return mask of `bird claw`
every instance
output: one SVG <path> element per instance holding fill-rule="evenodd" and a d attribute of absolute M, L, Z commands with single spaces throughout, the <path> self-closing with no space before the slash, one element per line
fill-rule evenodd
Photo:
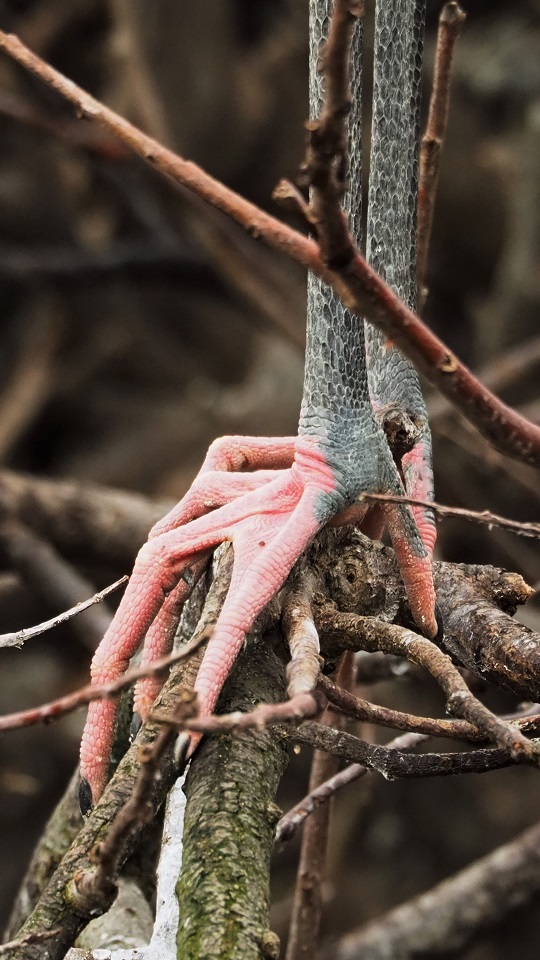
<path fill-rule="evenodd" d="M 155 526 L 139 554 L 127 588 L 116 615 L 92 662 L 92 682 L 104 683 L 120 676 L 145 636 L 142 663 L 150 663 L 170 650 L 180 610 L 193 584 L 186 581 L 185 572 L 191 570 L 196 580 L 213 548 L 228 539 L 234 546 L 234 563 L 229 591 L 202 661 L 195 684 L 202 714 L 210 713 L 246 635 L 258 614 L 286 580 L 291 568 L 318 531 L 342 509 L 345 522 L 352 522 L 350 512 L 355 499 L 337 485 L 335 473 L 314 441 L 304 439 L 265 440 L 236 437 L 213 444 L 194 485 L 177 507 Z M 412 611 L 421 628 L 434 635 L 433 607 L 434 603 L 430 561 L 417 534 L 413 549 L 406 539 L 412 523 L 403 525 L 404 508 L 385 505 L 384 510 L 408 592 Z M 81 803 L 87 809 L 101 794 L 106 782 L 117 706 L 111 701 L 91 702 L 81 745 Z M 144 721 L 161 684 L 155 677 L 139 681 L 135 693 L 134 708 Z M 228 470 L 250 467 L 250 472 L 232 474 Z M 356 521 L 367 508 L 356 504 Z M 193 735 L 189 750 L 192 754 L 199 737 Z"/>

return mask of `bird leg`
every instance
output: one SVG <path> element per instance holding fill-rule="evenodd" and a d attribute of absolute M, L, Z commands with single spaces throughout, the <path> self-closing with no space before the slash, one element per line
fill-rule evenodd
<path fill-rule="evenodd" d="M 328 459 L 323 446 L 304 436 L 295 439 L 225 438 L 212 445 L 202 469 L 187 495 L 153 530 L 138 556 L 126 592 L 92 663 L 92 681 L 99 684 L 120 676 L 143 641 L 143 663 L 152 661 L 169 649 L 180 609 L 194 584 L 188 571 L 202 568 L 211 551 L 224 541 L 233 543 L 234 565 L 229 591 L 200 667 L 195 686 L 202 714 L 210 713 L 234 661 L 255 618 L 286 580 L 291 568 L 318 531 L 329 521 L 336 525 L 360 520 L 367 506 L 355 502 L 364 485 L 343 474 Z M 385 518 L 391 534 L 415 619 L 426 634 L 432 637 L 437 631 L 430 563 L 427 554 L 410 543 L 411 516 L 406 507 L 385 505 Z M 90 704 L 81 747 L 82 793 L 86 807 L 99 798 L 106 783 L 117 707 L 112 701 L 96 701 Z M 142 719 L 146 718 L 159 684 L 142 681 L 135 694 L 135 706 Z M 248 468 L 248 472 L 230 472 L 231 468 Z"/>

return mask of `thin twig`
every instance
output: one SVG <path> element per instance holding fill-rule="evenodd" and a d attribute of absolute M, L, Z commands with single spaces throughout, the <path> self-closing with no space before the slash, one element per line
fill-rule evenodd
<path fill-rule="evenodd" d="M 434 502 L 397 495 L 372 493 L 360 494 L 359 501 L 406 503 L 410 505 L 428 508 L 440 517 L 456 517 L 486 525 L 491 528 L 495 526 L 510 530 L 518 535 L 534 538 L 540 538 L 540 522 L 517 521 L 498 515 L 486 510 L 482 511 L 476 511 L 464 508 L 452 507 Z"/>
<path fill-rule="evenodd" d="M 188 720 L 167 716 L 152 711 L 151 718 L 155 721 L 173 723 L 178 731 L 186 730 L 206 734 L 214 734 L 251 729 L 262 730 L 269 726 L 288 721 L 298 722 L 303 719 L 318 716 L 326 707 L 326 700 L 319 692 L 314 692 L 298 694 L 289 700 L 279 704 L 261 704 L 251 711 L 245 713 L 238 711 L 229 714 L 200 716 Z"/>
<path fill-rule="evenodd" d="M 0 32 L 0 47 L 10 56 L 76 106 L 81 117 L 95 120 L 112 132 L 162 174 L 187 188 L 240 223 L 251 235 L 266 242 L 316 274 L 332 286 L 348 308 L 359 317 L 366 316 L 394 342 L 442 393 L 449 398 L 495 447 L 501 452 L 540 467 L 540 427 L 528 421 L 486 389 L 444 344 L 396 296 L 360 255 L 350 239 L 349 255 L 338 269 L 330 270 L 322 260 L 317 243 L 277 220 L 217 181 L 191 162 L 183 159 L 167 149 L 90 96 L 35 55 L 14 36 Z"/>
<path fill-rule="evenodd" d="M 33 594 L 41 599 L 48 608 L 64 609 L 86 600 L 92 593 L 93 585 L 84 577 L 48 542 L 18 520 L 8 518 L 0 527 L 0 553 L 10 566 L 18 572 Z M 112 614 L 105 606 L 96 605 L 86 610 L 84 617 L 73 618 L 72 631 L 93 653 L 111 622 Z"/>
<path fill-rule="evenodd" d="M 276 840 L 282 842 L 290 840 L 302 824 L 320 805 L 328 802 L 340 790 L 369 772 L 369 767 L 363 764 L 354 763 L 347 766 L 313 790 L 281 818 L 276 829 Z M 485 739 L 474 726 L 462 722 L 433 720 L 424 718 L 411 718 L 405 714 L 376 707 L 376 711 L 383 710 L 387 713 L 420 721 L 419 726 L 426 723 L 426 731 L 432 725 L 444 725 L 445 732 L 409 732 L 402 734 L 385 744 L 385 748 L 399 751 L 410 751 L 433 736 L 460 736 L 459 729 L 467 726 L 470 732 L 470 739 L 477 740 Z M 507 720 L 516 723 L 523 730 L 533 733 L 537 732 L 540 724 L 540 714 L 526 711 L 504 717 Z M 357 701 L 361 706 L 357 713 L 351 712 L 359 718 L 385 725 L 385 720 L 380 716 L 370 712 L 374 705 L 368 704 L 370 711 L 363 713 L 363 701 Z M 345 702 L 343 698 L 352 696 L 337 687 L 341 703 Z M 334 699 L 333 692 L 328 689 L 329 698 Z"/>
<path fill-rule="evenodd" d="M 486 739 L 485 735 L 474 725 L 466 721 L 456 721 L 415 716 L 404 712 L 374 704 L 356 696 L 333 683 L 329 678 L 321 675 L 318 686 L 330 702 L 348 715 L 362 721 L 386 727 L 422 734 L 428 736 L 477 741 Z"/>
<path fill-rule="evenodd" d="M 5 953 L 11 950 L 21 950 L 28 946 L 41 944 L 54 937 L 58 934 L 58 929 L 48 931 L 42 931 L 28 934 L 20 939 L 15 939 L 0 945 L 0 956 Z"/>
<path fill-rule="evenodd" d="M 40 706 L 17 712 L 0 716 L 0 732 L 3 732 L 50 721 L 80 708 L 97 699 L 110 699 L 116 697 L 125 689 L 132 685 L 141 678 L 161 675 L 171 666 L 192 657 L 209 638 L 208 632 L 201 632 L 193 641 L 171 654 L 146 665 L 130 669 L 118 679 L 102 685 L 89 684 L 72 693 Z M 170 721 L 167 717 L 159 716 L 161 722 Z"/>
<path fill-rule="evenodd" d="M 307 796 L 289 810 L 280 820 L 276 829 L 276 841 L 285 842 L 293 838 L 301 824 L 322 805 L 327 803 L 339 790 L 360 778 L 369 772 L 369 768 L 361 764 L 351 764 L 346 767 L 309 792 Z M 408 733 L 399 736 L 386 744 L 387 748 L 402 751 L 410 750 L 427 739 L 427 735 L 416 733 Z"/>
<path fill-rule="evenodd" d="M 27 640 L 43 633 L 67 621 L 95 604 L 100 603 L 110 594 L 126 583 L 129 578 L 124 576 L 112 584 L 95 594 L 87 600 L 77 604 L 73 607 L 50 619 L 32 627 L 26 628 L 10 633 L 0 635 L 0 647 L 21 646 Z"/>
<path fill-rule="evenodd" d="M 419 162 L 418 230 L 417 239 L 417 280 L 422 302 L 425 298 L 424 289 L 439 171 L 439 164 L 448 118 L 450 97 L 452 61 L 455 45 L 466 17 L 466 15 L 457 2 L 447 2 L 443 8 L 439 20 L 433 82 L 426 131 L 421 140 Z"/>
<path fill-rule="evenodd" d="M 118 871 L 129 837 L 154 816 L 154 810 L 150 800 L 160 760 L 175 736 L 175 725 L 165 724 L 152 745 L 141 747 L 138 755 L 142 761 L 137 780 L 130 798 L 118 812 L 107 831 L 105 838 L 97 844 L 90 856 L 97 866 L 76 873 L 73 878 L 70 894 L 74 906 L 87 915 L 106 905 L 117 888 L 116 880 Z M 177 704 L 176 711 L 179 718 L 186 720 L 198 712 L 196 695 L 191 691 L 186 691 Z"/>

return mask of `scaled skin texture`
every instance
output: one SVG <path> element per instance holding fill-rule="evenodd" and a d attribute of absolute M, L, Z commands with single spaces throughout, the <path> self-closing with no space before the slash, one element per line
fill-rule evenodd
<path fill-rule="evenodd" d="M 352 490 L 349 479 L 328 465 L 321 444 L 306 438 L 275 439 L 232 437 L 215 441 L 192 488 L 176 508 L 155 526 L 140 552 L 119 609 L 92 662 L 92 682 L 99 684 L 121 677 L 137 648 L 144 642 L 142 663 L 149 663 L 168 652 L 180 610 L 191 589 L 181 576 L 202 560 L 221 542 L 231 541 L 234 548 L 234 564 L 230 590 L 204 656 L 195 685 L 202 714 L 211 713 L 233 663 L 255 618 L 285 581 L 292 566 L 322 526 L 329 522 L 340 524 L 340 511 L 347 510 L 346 523 L 361 519 L 367 508 L 353 503 L 365 486 Z M 408 527 L 414 524 L 402 518 L 407 508 L 388 505 L 384 510 L 415 619 L 426 636 L 436 636 L 437 626 L 434 610 L 435 601 L 429 552 L 417 535 L 411 546 Z M 90 704 L 81 747 L 82 796 L 85 807 L 98 801 L 106 783 L 117 708 L 112 701 L 96 701 Z M 161 685 L 153 679 L 140 681 L 135 692 L 135 710 L 144 720 Z"/>

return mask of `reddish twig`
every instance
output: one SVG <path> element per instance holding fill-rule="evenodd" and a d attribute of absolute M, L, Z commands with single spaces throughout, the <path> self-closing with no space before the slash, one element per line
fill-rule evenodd
<path fill-rule="evenodd" d="M 439 20 L 433 82 L 426 131 L 421 140 L 419 162 L 418 226 L 417 245 L 417 276 L 418 290 L 422 292 L 422 300 L 425 299 L 424 289 L 439 171 L 439 163 L 448 120 L 452 63 L 455 45 L 461 31 L 466 15 L 457 2 L 451 1 L 443 7 Z"/>
<path fill-rule="evenodd" d="M 330 270 L 322 260 L 318 244 L 272 217 L 211 177 L 194 164 L 179 157 L 90 96 L 35 55 L 15 37 L 0 32 L 0 48 L 75 105 L 81 116 L 98 122 L 164 175 L 187 188 L 234 219 L 256 238 L 260 238 L 315 273 L 332 286 L 348 308 L 359 317 L 366 317 L 385 332 L 388 338 L 404 351 L 420 371 L 449 399 L 459 408 L 470 422 L 501 452 L 540 467 L 540 428 L 507 406 L 481 384 L 468 369 L 396 296 L 360 255 L 352 242 L 339 270 Z"/>
<path fill-rule="evenodd" d="M 89 684 L 70 694 L 34 708 L 0 716 L 0 732 L 7 731 L 51 721 L 86 705 L 93 700 L 114 698 L 127 688 L 143 677 L 158 676 L 163 673 L 172 665 L 192 657 L 208 639 L 210 633 L 206 632 L 201 633 L 197 638 L 176 652 L 144 666 L 130 669 L 121 678 L 102 685 Z M 163 721 L 170 718 L 159 717 Z"/>
<path fill-rule="evenodd" d="M 540 538 L 540 523 L 525 521 L 517 521 L 486 511 L 476 511 L 464 508 L 451 507 L 433 502 L 396 495 L 388 494 L 369 493 L 360 495 L 359 500 L 378 502 L 404 502 L 414 506 L 418 506 L 428 508 L 439 517 L 456 517 L 486 525 L 490 528 L 494 526 L 509 530 L 518 535 L 535 538 Z"/>
<path fill-rule="evenodd" d="M 206 734 L 219 734 L 232 731 L 251 729 L 263 729 L 268 726 L 286 721 L 296 721 L 317 716 L 325 709 L 326 701 L 320 693 L 315 691 L 310 693 L 301 693 L 282 703 L 274 704 L 261 704 L 251 711 L 245 713 L 238 711 L 229 714 L 217 715 L 198 716 L 188 722 L 182 718 L 178 719 L 158 713 L 152 713 L 151 718 L 157 721 L 175 724 L 177 730 L 182 731 L 186 730 Z"/>

